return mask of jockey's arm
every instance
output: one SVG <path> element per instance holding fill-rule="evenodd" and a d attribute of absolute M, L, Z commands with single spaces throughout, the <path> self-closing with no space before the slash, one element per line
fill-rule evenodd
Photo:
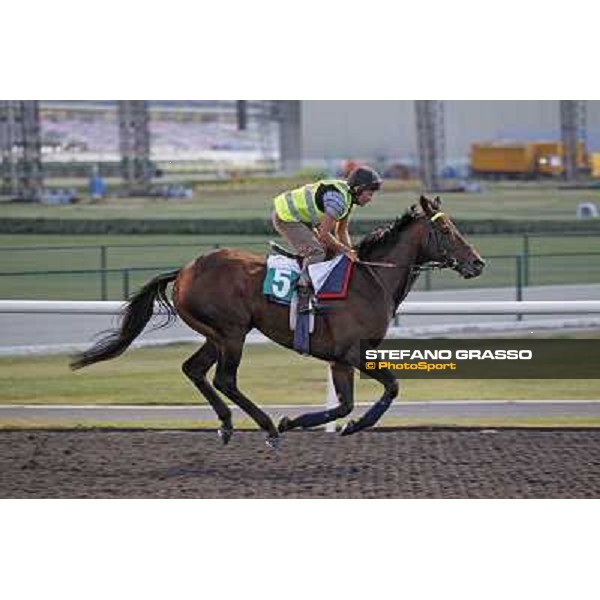
<path fill-rule="evenodd" d="M 329 215 L 325 215 L 324 219 L 319 225 L 316 232 L 318 241 L 336 254 L 343 253 L 349 255 L 354 255 L 351 245 L 347 229 L 347 222 L 345 226 L 345 234 L 340 238 L 340 230 L 344 231 L 340 226 L 343 221 L 339 222 Z"/>
<path fill-rule="evenodd" d="M 338 240 L 348 248 L 352 248 L 352 244 L 351 239 L 349 233 L 349 218 L 344 218 L 336 223 L 336 236 Z"/>

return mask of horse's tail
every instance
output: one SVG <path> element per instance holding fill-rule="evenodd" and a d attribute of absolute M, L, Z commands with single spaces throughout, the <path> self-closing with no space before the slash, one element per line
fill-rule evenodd
<path fill-rule="evenodd" d="M 155 299 L 166 313 L 167 320 L 158 327 L 165 326 L 172 323 L 177 315 L 176 310 L 167 297 L 166 288 L 169 283 L 175 280 L 179 272 L 179 270 L 160 274 L 144 285 L 128 302 L 123 311 L 119 328 L 110 331 L 89 349 L 73 357 L 70 366 L 75 370 L 102 361 L 114 358 L 122 354 L 141 333 L 153 315 Z"/>

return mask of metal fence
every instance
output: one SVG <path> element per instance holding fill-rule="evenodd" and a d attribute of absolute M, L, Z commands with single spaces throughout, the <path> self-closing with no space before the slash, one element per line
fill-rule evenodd
<path fill-rule="evenodd" d="M 186 263 L 192 255 L 218 248 L 219 244 L 190 243 L 129 244 L 107 245 L 22 246 L 0 247 L 0 256 L 4 258 L 3 265 L 8 263 L 7 257 L 21 253 L 18 260 L 9 262 L 23 268 L 0 270 L 0 298 L 56 298 L 78 300 L 92 299 L 109 300 L 125 299 L 155 273 L 176 268 Z M 460 288 L 513 287 L 515 300 L 522 300 L 524 287 L 541 285 L 600 283 L 600 270 L 597 266 L 600 252 L 531 252 L 532 238 L 551 237 L 524 235 L 521 241 L 521 253 L 485 255 L 487 266 L 481 278 L 465 281 L 450 271 L 426 271 L 416 283 L 414 290 L 436 290 Z M 62 269 L 36 269 L 40 264 L 48 264 L 50 253 L 56 253 Z M 254 243 L 241 243 L 236 246 L 257 250 L 266 248 L 262 239 Z M 159 264 L 160 256 L 157 249 L 170 249 L 168 264 Z M 134 260 L 136 264 L 113 266 L 125 260 Z"/>

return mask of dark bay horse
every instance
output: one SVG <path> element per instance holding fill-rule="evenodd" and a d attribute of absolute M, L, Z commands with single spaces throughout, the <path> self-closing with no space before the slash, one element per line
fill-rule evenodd
<path fill-rule="evenodd" d="M 329 362 L 339 405 L 332 409 L 307 413 L 292 419 L 283 417 L 277 427 L 269 416 L 238 389 L 237 373 L 246 336 L 255 327 L 272 340 L 288 348 L 293 348 L 293 332 L 289 329 L 288 308 L 268 301 L 261 291 L 266 266 L 263 256 L 235 249 L 219 249 L 199 257 L 179 270 L 160 274 L 147 283 L 133 296 L 124 309 L 120 327 L 104 337 L 88 350 L 74 357 L 71 365 L 74 369 L 119 356 L 142 331 L 152 317 L 155 301 L 162 305 L 171 319 L 177 316 L 206 338 L 205 344 L 182 365 L 183 371 L 208 401 L 220 419 L 219 435 L 226 444 L 233 433 L 232 412 L 218 392 L 223 394 L 244 411 L 268 434 L 267 443 L 275 447 L 280 433 L 291 429 L 314 427 L 346 416 L 352 411 L 354 403 L 354 369 L 362 370 L 359 340 L 370 340 L 374 348 L 384 339 L 388 326 L 398 307 L 410 290 L 423 266 L 432 263 L 454 269 L 465 278 L 477 277 L 485 265 L 477 251 L 463 238 L 449 218 L 440 211 L 440 199 L 431 200 L 422 196 L 420 202 L 393 223 L 366 236 L 356 248 L 360 261 L 393 263 L 393 268 L 378 268 L 357 262 L 346 300 L 337 300 L 334 307 L 315 317 L 315 327 L 310 346 L 312 356 Z M 398 394 L 399 386 L 393 374 L 387 370 L 363 371 L 383 384 L 384 394 L 357 421 L 348 421 L 341 434 L 348 435 L 375 424 Z M 216 363 L 213 385 L 207 380 L 207 372 Z M 174 282 L 171 304 L 166 293 L 167 284 Z"/>

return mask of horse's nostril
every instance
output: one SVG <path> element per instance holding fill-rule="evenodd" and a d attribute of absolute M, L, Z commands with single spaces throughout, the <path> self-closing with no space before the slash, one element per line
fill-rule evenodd
<path fill-rule="evenodd" d="M 483 268 L 485 265 L 486 264 L 484 260 L 480 259 L 476 259 L 473 264 L 477 267 Z"/>

